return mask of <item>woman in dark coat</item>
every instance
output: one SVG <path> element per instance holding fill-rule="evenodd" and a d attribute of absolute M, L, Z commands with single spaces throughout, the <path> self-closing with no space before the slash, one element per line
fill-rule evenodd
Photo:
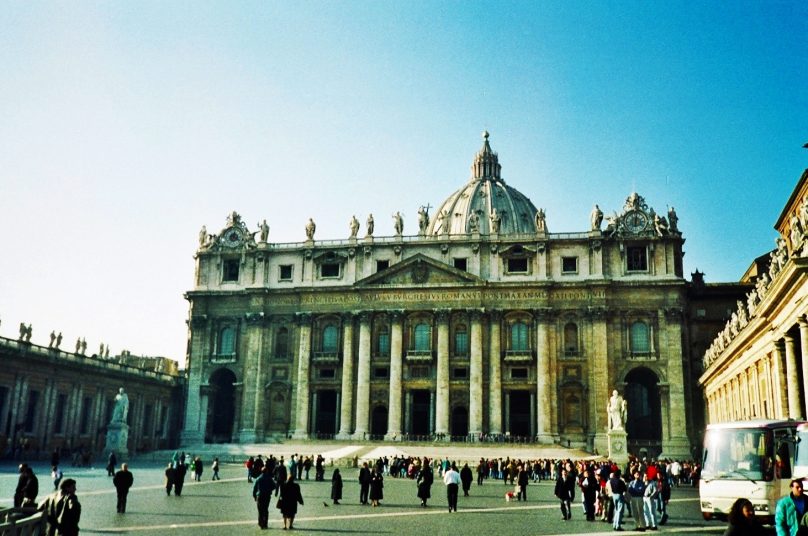
<path fill-rule="evenodd" d="M 428 461 L 425 460 L 419 473 L 417 481 L 417 488 L 418 490 L 417 495 L 421 500 L 421 507 L 427 507 L 427 501 L 431 496 L 431 489 L 434 479 L 434 475 Z"/>
<path fill-rule="evenodd" d="M 740 498 L 732 505 L 728 518 L 729 524 L 723 536 L 761 536 L 766 534 L 760 524 L 755 517 L 754 508 L 752 504 L 748 499 Z"/>
<path fill-rule="evenodd" d="M 380 471 L 375 466 L 371 475 L 369 498 L 373 507 L 379 506 L 380 505 L 379 501 L 383 499 L 383 477 Z"/>
<path fill-rule="evenodd" d="M 331 491 L 331 499 L 333 500 L 333 504 L 338 505 L 340 504 L 339 501 L 342 497 L 343 482 L 338 468 L 335 468 L 332 476 Z"/>
<path fill-rule="evenodd" d="M 463 467 L 460 471 L 460 477 L 464 494 L 464 496 L 469 496 L 469 492 L 471 485 L 473 481 L 473 475 L 472 471 L 466 462 Z"/>
<path fill-rule="evenodd" d="M 290 472 L 286 481 L 280 485 L 280 496 L 279 501 L 284 523 L 284 529 L 292 529 L 295 516 L 297 512 L 297 504 L 303 505 L 304 504 L 299 485 L 294 480 L 294 474 Z"/>

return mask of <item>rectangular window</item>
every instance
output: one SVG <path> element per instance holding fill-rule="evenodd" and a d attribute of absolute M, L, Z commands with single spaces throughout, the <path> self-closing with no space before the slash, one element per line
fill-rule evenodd
<path fill-rule="evenodd" d="M 293 265 L 280 265 L 279 268 L 279 281 L 291 281 L 293 277 Z"/>
<path fill-rule="evenodd" d="M 378 351 L 377 355 L 381 357 L 386 357 L 390 355 L 390 337 L 389 333 L 385 331 L 386 332 L 380 332 L 378 336 Z"/>
<path fill-rule="evenodd" d="M 39 392 L 32 389 L 29 393 L 27 410 L 24 425 L 24 431 L 27 433 L 32 433 L 34 429 L 39 399 Z"/>
<path fill-rule="evenodd" d="M 468 335 L 466 331 L 460 331 L 458 330 L 455 334 L 455 350 L 454 355 L 459 356 L 468 356 Z"/>
<path fill-rule="evenodd" d="M 647 250 L 645 246 L 635 246 L 627 248 L 627 270 L 636 272 L 643 271 L 648 271 L 648 265 Z"/>
<path fill-rule="evenodd" d="M 323 369 L 319 369 L 319 377 L 322 379 L 333 379 L 336 377 L 335 374 L 335 369 L 331 368 L 321 368 Z"/>
<path fill-rule="evenodd" d="M 410 368 L 410 374 L 411 378 L 429 378 L 429 367 L 415 366 Z"/>
<path fill-rule="evenodd" d="M 512 368 L 511 371 L 511 376 L 510 374 L 511 379 L 528 379 L 528 368 Z"/>
<path fill-rule="evenodd" d="M 57 397 L 57 404 L 55 409 L 54 424 L 54 428 L 53 430 L 55 434 L 60 434 L 64 433 L 65 410 L 67 405 L 67 394 L 59 394 Z"/>
<path fill-rule="evenodd" d="M 152 434 L 151 426 L 152 428 L 152 421 L 153 405 L 146 405 L 145 407 L 143 421 L 143 437 L 150 437 Z"/>
<path fill-rule="evenodd" d="M 467 259 L 465 258 L 454 258 L 453 261 L 454 268 L 459 269 L 457 270 L 467 271 Z"/>
<path fill-rule="evenodd" d="M 389 371 L 387 367 L 375 367 L 374 370 L 374 378 L 377 379 L 387 379 L 389 376 Z"/>
<path fill-rule="evenodd" d="M 453 379 L 458 380 L 464 380 L 468 378 L 468 369 L 464 367 L 457 367 L 452 369 L 452 375 Z"/>
<path fill-rule="evenodd" d="M 528 258 L 508 258 L 507 261 L 507 273 L 528 273 Z"/>
<path fill-rule="evenodd" d="M 164 406 L 160 405 L 156 407 L 157 413 L 155 417 L 156 419 L 157 428 L 155 431 L 155 437 L 162 437 L 164 428 L 163 421 L 163 417 L 166 411 Z"/>
<path fill-rule="evenodd" d="M 223 281 L 228 282 L 237 282 L 239 278 L 239 265 L 240 263 L 238 259 L 227 259 L 223 261 Z"/>
<path fill-rule="evenodd" d="M 85 397 L 82 401 L 80 420 L 79 433 L 82 435 L 86 435 L 89 431 L 89 427 L 90 415 L 92 404 L 92 399 L 89 397 Z"/>
<path fill-rule="evenodd" d="M 562 273 L 567 274 L 574 274 L 578 272 L 578 257 L 562 257 Z"/>
<path fill-rule="evenodd" d="M 388 260 L 377 260 L 376 263 L 376 272 L 380 272 L 387 269 L 390 265 L 390 261 Z"/>
<path fill-rule="evenodd" d="M 340 265 L 337 263 L 325 263 L 321 265 L 321 278 L 335 278 L 339 277 L 340 273 Z"/>

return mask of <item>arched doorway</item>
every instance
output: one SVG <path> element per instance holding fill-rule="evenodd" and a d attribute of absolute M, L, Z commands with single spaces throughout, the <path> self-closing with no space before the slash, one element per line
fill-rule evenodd
<path fill-rule="evenodd" d="M 461 437 L 465 438 L 468 434 L 469 431 L 468 412 L 466 408 L 462 406 L 457 406 L 452 410 L 451 429 L 451 435 L 455 437 Z"/>
<path fill-rule="evenodd" d="M 383 436 L 386 434 L 388 426 L 388 412 L 386 406 L 375 406 L 372 412 L 370 434 L 373 436 Z"/>
<path fill-rule="evenodd" d="M 640 447 L 646 446 L 650 455 L 652 450 L 657 453 L 661 447 L 662 436 L 661 405 L 658 376 L 648 368 L 636 368 L 628 373 L 626 377 L 626 387 L 624 396 L 627 402 L 627 416 L 626 429 L 629 441 Z"/>
<path fill-rule="evenodd" d="M 235 374 L 228 369 L 217 369 L 211 376 L 209 382 L 211 390 L 210 394 L 206 440 L 213 443 L 228 442 L 232 440 L 232 430 L 235 417 L 235 407 L 234 384 L 236 380 Z"/>

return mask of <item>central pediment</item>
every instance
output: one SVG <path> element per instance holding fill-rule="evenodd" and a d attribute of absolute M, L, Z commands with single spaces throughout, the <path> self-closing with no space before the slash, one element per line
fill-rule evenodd
<path fill-rule="evenodd" d="M 356 282 L 355 286 L 359 287 L 376 286 L 413 286 L 455 284 L 484 284 L 483 280 L 476 276 L 465 271 L 460 270 L 430 258 L 422 254 L 418 254 L 384 270 Z"/>

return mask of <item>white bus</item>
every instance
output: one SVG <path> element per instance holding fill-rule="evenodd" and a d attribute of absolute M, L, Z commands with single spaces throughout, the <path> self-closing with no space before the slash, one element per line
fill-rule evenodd
<path fill-rule="evenodd" d="M 757 518 L 764 524 L 773 524 L 776 502 L 791 491 L 789 486 L 791 479 L 808 475 L 808 422 L 792 420 L 754 420 L 712 424 L 707 426 L 704 442 L 701 477 L 699 485 L 701 510 L 705 520 L 714 519 L 725 520 L 733 503 L 739 498 L 747 498 L 753 503 Z M 803 452 L 798 455 L 799 447 L 798 428 L 804 428 Z M 794 472 L 799 467 L 804 474 Z"/>

